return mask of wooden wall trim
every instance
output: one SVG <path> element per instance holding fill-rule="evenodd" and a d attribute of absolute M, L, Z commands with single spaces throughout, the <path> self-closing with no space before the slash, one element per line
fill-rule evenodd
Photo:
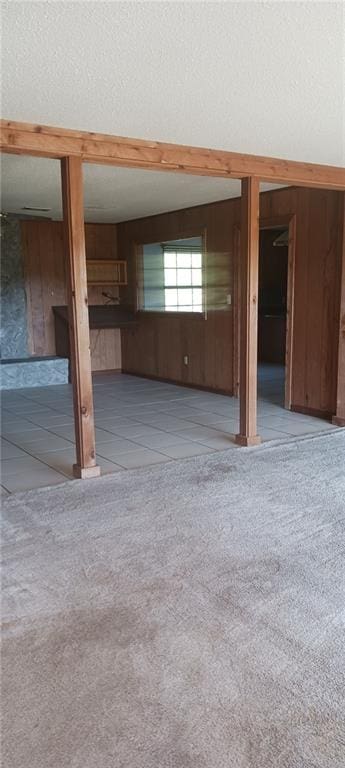
<path fill-rule="evenodd" d="M 293 215 L 289 222 L 288 268 L 287 293 L 286 330 L 285 370 L 285 408 L 291 409 L 293 396 L 293 362 L 294 340 L 294 334 L 295 330 L 294 319 L 295 285 L 295 270 L 296 248 L 296 215 Z"/>
<path fill-rule="evenodd" d="M 331 420 L 332 416 L 331 412 L 314 408 L 310 408 L 306 406 L 299 406 L 297 405 L 290 408 L 294 412 L 326 420 Z"/>
<path fill-rule="evenodd" d="M 335 425 L 345 427 L 345 195 L 344 193 L 342 204 L 342 217 L 343 221 L 342 234 L 342 256 L 341 279 L 340 301 L 339 324 L 338 357 L 337 385 L 336 408 L 336 412 L 332 420 Z"/>
<path fill-rule="evenodd" d="M 233 317 L 233 330 L 232 334 L 233 342 L 233 395 L 239 397 L 240 373 L 240 332 L 241 320 L 240 316 L 241 296 L 241 233 L 239 223 L 233 227 L 233 286 L 232 295 Z"/>
<path fill-rule="evenodd" d="M 128 138 L 96 133 L 71 130 L 55 127 L 5 120 L 0 122 L 1 132 L 0 147 L 2 151 L 20 154 L 29 154 L 60 159 L 65 156 L 78 156 L 85 162 L 103 163 L 120 166 L 233 178 L 239 179 L 252 176 L 267 182 L 274 182 L 329 189 L 345 190 L 345 169 L 338 167 L 294 161 L 201 148 Z"/>
<path fill-rule="evenodd" d="M 240 428 L 239 433 L 236 437 L 236 442 L 243 446 L 257 445 L 262 440 L 257 434 L 257 339 L 258 317 L 258 275 L 259 253 L 259 184 L 258 180 L 251 178 L 242 180 L 241 217 L 241 304 L 240 308 L 241 320 L 240 345 Z"/>

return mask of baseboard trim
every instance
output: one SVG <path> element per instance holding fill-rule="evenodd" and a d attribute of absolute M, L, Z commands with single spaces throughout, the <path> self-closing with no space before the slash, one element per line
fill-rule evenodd
<path fill-rule="evenodd" d="M 302 414 L 319 418 L 330 421 L 332 420 L 332 412 L 322 410 L 308 407 L 304 406 L 292 405 L 290 409 L 292 411 Z"/>
<path fill-rule="evenodd" d="M 122 373 L 122 369 L 121 368 L 118 368 L 114 369 L 104 369 L 94 370 L 92 371 L 92 375 L 104 374 L 108 374 L 110 375 L 116 373 Z"/>
<path fill-rule="evenodd" d="M 332 418 L 332 424 L 339 427 L 345 427 L 345 417 L 342 417 L 335 415 Z"/>
<path fill-rule="evenodd" d="M 183 381 L 170 378 L 166 378 L 158 376 L 145 374 L 140 372 L 136 372 L 123 368 L 122 371 L 123 374 L 130 375 L 150 380 L 157 381 L 164 383 L 168 383 L 179 386 L 187 388 L 195 389 L 208 392 L 234 397 L 233 390 L 220 389 L 204 385 L 193 383 L 188 383 Z"/>

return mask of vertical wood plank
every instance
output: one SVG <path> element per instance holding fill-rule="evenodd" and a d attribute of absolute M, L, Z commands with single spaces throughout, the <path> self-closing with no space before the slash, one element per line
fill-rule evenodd
<path fill-rule="evenodd" d="M 27 232 L 23 225 L 23 221 L 21 224 L 21 239 L 23 259 L 23 269 L 27 309 L 27 331 L 28 351 L 30 355 L 34 355 L 35 351 L 34 342 L 33 305 L 31 291 L 31 285 L 30 254 L 28 242 Z"/>
<path fill-rule="evenodd" d="M 70 334 L 71 361 L 76 442 L 76 463 L 73 468 L 74 476 L 82 479 L 100 475 L 100 469 L 96 464 L 95 441 L 89 329 L 84 225 L 82 162 L 80 157 L 66 157 L 61 160 L 62 190 L 65 244 L 67 263 L 67 282 Z"/>
<path fill-rule="evenodd" d="M 240 317 L 241 295 L 241 283 L 240 274 L 241 254 L 240 247 L 241 249 L 240 227 L 236 225 L 233 232 L 233 287 L 232 296 L 233 318 L 233 328 L 232 332 L 233 344 L 233 395 L 239 398 L 240 366 Z"/>
<path fill-rule="evenodd" d="M 296 241 L 296 217 L 295 215 L 290 218 L 289 227 L 288 266 L 287 295 L 286 330 L 285 370 L 285 391 L 284 404 L 286 409 L 291 409 L 292 401 L 293 365 L 294 333 L 294 312 L 295 290 L 295 263 Z"/>
<path fill-rule="evenodd" d="M 242 446 L 258 445 L 262 440 L 257 433 L 257 337 L 258 315 L 258 277 L 259 255 L 259 180 L 249 177 L 241 181 L 241 283 L 241 327 L 240 350 L 240 430 L 236 438 L 237 443 Z"/>
<path fill-rule="evenodd" d="M 340 302 L 339 325 L 338 360 L 337 381 L 336 413 L 332 419 L 333 424 L 341 427 L 345 427 L 345 193 L 343 197 L 342 213 L 343 219 L 342 242 L 342 258 L 341 281 Z"/>

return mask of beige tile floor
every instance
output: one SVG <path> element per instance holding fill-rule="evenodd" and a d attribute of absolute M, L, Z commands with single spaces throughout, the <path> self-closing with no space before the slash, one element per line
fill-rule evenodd
<path fill-rule="evenodd" d="M 141 467 L 226 449 L 239 450 L 234 443 L 234 436 L 238 430 L 238 399 L 121 374 L 94 376 L 94 395 L 96 430 L 97 459 L 103 473 Z M 8 391 L 2 393 L 1 462 L 1 494 L 61 483 L 72 477 L 72 465 L 75 459 L 72 394 L 70 384 Z M 258 429 L 264 441 L 301 435 L 336 428 L 326 421 L 286 411 L 282 406 L 284 379 L 284 369 L 277 366 L 262 366 L 259 374 Z"/>

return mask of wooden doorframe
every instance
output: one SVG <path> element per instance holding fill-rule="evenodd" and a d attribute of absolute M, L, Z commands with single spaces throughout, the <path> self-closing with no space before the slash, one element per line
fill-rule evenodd
<path fill-rule="evenodd" d="M 292 404 L 293 358 L 294 326 L 295 267 L 296 241 L 296 213 L 286 215 L 278 215 L 271 217 L 261 217 L 259 221 L 259 231 L 263 229 L 274 229 L 287 226 L 289 234 L 288 257 L 287 302 L 286 319 L 286 340 L 285 363 L 285 386 L 284 407 L 291 411 Z M 234 306 L 233 327 L 234 339 L 233 362 L 233 389 L 235 397 L 239 397 L 240 355 L 240 305 L 241 297 L 240 244 L 240 225 L 235 225 L 233 233 L 234 263 L 233 273 L 234 297 Z"/>

